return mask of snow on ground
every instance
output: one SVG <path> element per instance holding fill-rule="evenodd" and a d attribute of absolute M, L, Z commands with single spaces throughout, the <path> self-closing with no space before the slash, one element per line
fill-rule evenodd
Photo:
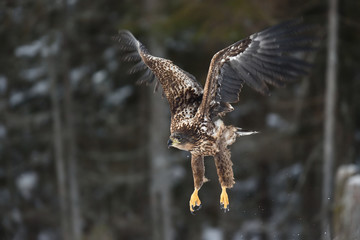
<path fill-rule="evenodd" d="M 123 87 L 122 87 L 107 95 L 106 99 L 105 100 L 105 105 L 116 106 L 122 104 L 128 97 L 132 95 L 134 90 L 133 86 L 127 85 Z"/>
<path fill-rule="evenodd" d="M 15 51 L 15 56 L 18 57 L 33 57 L 37 55 L 44 46 L 44 43 L 42 39 L 38 39 L 28 44 L 22 45 L 16 48 Z"/>
<path fill-rule="evenodd" d="M 16 91 L 11 93 L 10 92 L 10 96 L 8 102 L 8 103 L 10 107 L 15 107 L 20 104 L 22 104 L 25 100 L 25 94 L 24 92 Z"/>
<path fill-rule="evenodd" d="M 274 128 L 279 130 L 286 129 L 289 127 L 289 123 L 278 114 L 274 113 L 269 113 L 266 117 L 266 122 L 268 127 Z"/>
<path fill-rule="evenodd" d="M 49 81 L 47 80 L 43 80 L 36 83 L 32 86 L 28 92 L 28 96 L 30 97 L 43 96 L 48 94 L 49 92 Z"/>
<path fill-rule="evenodd" d="M 88 66 L 83 65 L 76 68 L 73 68 L 70 72 L 70 81 L 73 87 L 76 87 L 81 80 L 90 72 L 90 67 Z"/>
<path fill-rule="evenodd" d="M 102 70 L 95 72 L 92 76 L 92 81 L 94 85 L 98 85 L 102 83 L 106 80 L 108 75 L 106 70 Z"/>
<path fill-rule="evenodd" d="M 35 172 L 31 171 L 27 172 L 25 172 L 18 176 L 16 180 L 16 185 L 18 189 L 22 196 L 26 199 L 30 199 L 33 190 L 36 186 L 38 182 L 38 176 Z"/>
<path fill-rule="evenodd" d="M 359 188 L 360 186 L 360 175 L 357 175 L 353 176 L 349 179 L 348 184 L 349 188 Z"/>
<path fill-rule="evenodd" d="M 38 66 L 40 67 L 35 67 L 27 69 L 21 70 L 20 72 L 20 76 L 24 79 L 30 81 L 34 81 L 38 79 L 43 76 L 46 72 L 46 68 L 43 66 Z"/>
<path fill-rule="evenodd" d="M 202 240 L 222 240 L 224 239 L 224 235 L 223 232 L 220 228 L 205 226 L 202 232 Z"/>
<path fill-rule="evenodd" d="M 62 38 L 60 33 L 59 32 L 55 32 L 55 34 L 48 35 L 42 36 L 42 37 L 27 44 L 21 45 L 16 48 L 14 53 L 16 57 L 26 57 L 30 58 L 34 57 L 38 54 L 41 54 L 42 57 L 46 57 L 50 55 L 50 54 L 54 54 L 58 52 L 60 48 Z"/>

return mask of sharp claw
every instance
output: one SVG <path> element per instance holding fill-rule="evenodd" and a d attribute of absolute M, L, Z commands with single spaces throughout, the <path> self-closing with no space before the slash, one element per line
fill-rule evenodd
<path fill-rule="evenodd" d="M 197 214 L 195 213 L 200 210 L 202 206 L 201 204 L 199 205 L 192 205 L 191 208 L 193 210 L 190 210 L 191 214 L 193 215 Z"/>
<path fill-rule="evenodd" d="M 197 211 L 201 209 L 202 205 L 200 204 L 201 205 L 192 206 L 195 212 L 196 211 Z"/>
<path fill-rule="evenodd" d="M 230 208 L 229 210 L 229 203 L 228 196 L 226 192 L 226 188 L 224 187 L 223 186 L 222 191 L 220 198 L 220 209 L 225 211 L 224 212 L 224 213 L 229 212 Z"/>
<path fill-rule="evenodd" d="M 230 208 L 229 210 L 229 207 L 225 208 L 224 205 L 225 204 L 220 204 L 220 207 L 222 211 L 223 209 L 224 213 L 229 212 Z"/>
<path fill-rule="evenodd" d="M 201 202 L 199 198 L 198 197 L 198 191 L 196 188 L 191 196 L 190 201 L 190 210 L 191 214 L 195 215 L 195 211 L 196 211 L 200 210 L 201 206 Z"/>

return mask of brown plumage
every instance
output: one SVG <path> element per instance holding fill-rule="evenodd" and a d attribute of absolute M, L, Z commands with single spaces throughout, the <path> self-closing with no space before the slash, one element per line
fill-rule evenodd
<path fill-rule="evenodd" d="M 257 133 L 253 131 L 243 131 L 239 128 L 232 126 L 226 126 L 220 118 L 234 109 L 231 104 L 239 101 L 239 95 L 244 83 L 262 94 L 269 94 L 268 84 L 278 87 L 282 86 L 287 82 L 307 73 L 310 65 L 299 56 L 299 52 L 311 50 L 313 37 L 309 32 L 309 28 L 301 24 L 301 19 L 284 23 L 254 34 L 229 46 L 218 52 L 212 58 L 204 88 L 196 81 L 195 77 L 181 69 L 169 60 L 152 56 L 140 42 L 128 31 L 122 31 L 114 38 L 120 42 L 120 48 L 123 52 L 123 60 L 137 62 L 129 72 L 144 71 L 140 82 L 150 83 L 156 78 L 160 83 L 170 107 L 171 117 L 170 137 L 168 142 L 168 146 L 191 152 L 191 163 L 194 180 L 194 191 L 190 199 L 190 212 L 200 209 L 201 203 L 197 193 L 205 181 L 204 156 L 213 156 L 217 170 L 222 191 L 220 198 L 220 205 L 225 211 L 229 210 L 229 203 L 226 189 L 233 187 L 235 182 L 232 167 L 231 154 L 228 147 L 234 143 L 237 137 Z"/>

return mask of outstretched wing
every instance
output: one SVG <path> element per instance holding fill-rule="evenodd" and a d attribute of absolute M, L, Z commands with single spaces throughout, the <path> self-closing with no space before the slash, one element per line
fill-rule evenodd
<path fill-rule="evenodd" d="M 150 83 L 154 81 L 155 77 L 159 80 L 163 89 L 165 95 L 169 103 L 172 116 L 183 110 L 187 107 L 192 106 L 197 102 L 200 104 L 203 93 L 203 88 L 197 81 L 194 76 L 188 73 L 172 63 L 172 61 L 162 58 L 150 55 L 147 49 L 127 30 L 121 30 L 114 39 L 119 41 L 123 56 L 123 60 L 136 63 L 130 70 L 130 73 L 143 72 L 143 73 L 139 80 L 140 83 Z"/>
<path fill-rule="evenodd" d="M 239 101 L 239 95 L 244 83 L 262 94 L 269 94 L 268 84 L 278 87 L 283 86 L 286 82 L 297 78 L 307 73 L 311 65 L 305 61 L 301 53 L 312 49 L 314 37 L 311 33 L 310 28 L 302 24 L 300 20 L 294 20 L 272 27 L 243 39 L 220 51 L 213 56 L 210 66 L 204 91 L 203 100 L 198 111 L 201 115 L 205 114 L 216 115 L 228 112 L 232 110 L 230 103 L 235 103 Z"/>
<path fill-rule="evenodd" d="M 112 38 L 117 41 L 118 40 L 121 53 L 121 60 L 127 62 L 133 62 L 134 64 L 129 71 L 130 74 L 141 72 L 143 74 L 139 78 L 137 82 L 140 83 L 144 83 L 149 84 L 153 82 L 155 78 L 155 76 L 142 59 L 141 55 L 148 54 L 148 50 L 132 35 L 132 33 L 126 30 L 121 30 L 117 35 Z"/>

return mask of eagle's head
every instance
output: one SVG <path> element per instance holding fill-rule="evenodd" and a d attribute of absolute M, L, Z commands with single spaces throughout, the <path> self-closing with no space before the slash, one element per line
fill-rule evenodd
<path fill-rule="evenodd" d="M 175 132 L 171 134 L 168 141 L 168 148 L 173 147 L 186 151 L 190 151 L 194 148 L 195 144 L 196 141 L 192 137 L 187 134 L 179 132 Z"/>

